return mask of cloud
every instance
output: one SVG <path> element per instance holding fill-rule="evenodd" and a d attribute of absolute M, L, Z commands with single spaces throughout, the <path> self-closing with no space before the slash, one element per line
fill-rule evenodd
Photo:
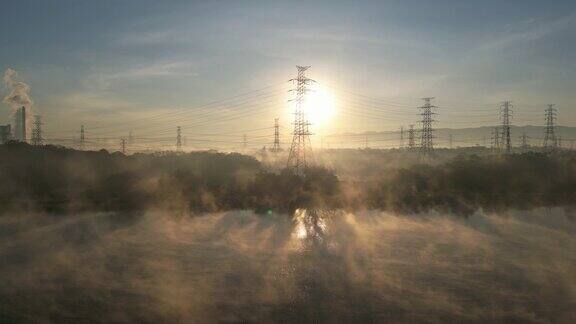
<path fill-rule="evenodd" d="M 565 30 L 569 28 L 573 28 L 576 21 L 576 12 L 553 20 L 550 20 L 542 18 L 536 19 L 531 19 L 508 25 L 504 30 L 500 31 L 498 35 L 491 40 L 485 42 L 478 47 L 478 50 L 487 51 L 508 48 L 520 44 L 539 40 L 557 32 Z"/>

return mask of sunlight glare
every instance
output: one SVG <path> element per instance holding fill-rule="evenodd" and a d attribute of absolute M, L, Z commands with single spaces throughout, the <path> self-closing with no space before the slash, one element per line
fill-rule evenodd
<path fill-rule="evenodd" d="M 322 87 L 315 85 L 310 88 L 312 89 L 307 95 L 304 106 L 307 117 L 313 128 L 319 128 L 327 125 L 333 116 L 335 111 L 335 105 L 333 95 Z"/>

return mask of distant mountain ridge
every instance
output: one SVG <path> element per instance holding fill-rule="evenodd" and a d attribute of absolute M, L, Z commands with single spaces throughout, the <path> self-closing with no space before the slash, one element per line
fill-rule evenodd
<path fill-rule="evenodd" d="M 500 128 L 499 124 L 492 126 L 488 126 L 464 128 L 437 128 L 434 133 L 435 137 L 435 144 L 439 147 L 450 147 L 450 135 L 452 135 L 452 147 L 481 146 L 490 146 L 491 144 L 493 133 L 496 127 Z M 375 146 L 392 147 L 396 147 L 401 144 L 400 131 L 394 131 L 351 133 L 334 134 L 325 136 L 333 143 L 337 143 L 342 140 L 345 146 L 358 143 L 359 147 L 363 142 L 363 138 L 367 137 L 369 143 Z M 545 135 L 545 126 L 538 126 L 528 125 L 526 126 L 511 126 L 511 136 L 513 146 L 520 146 L 520 137 L 525 133 L 528 137 L 529 146 L 542 146 Z M 566 126 L 556 126 L 555 131 L 556 135 L 559 139 L 560 145 L 565 148 L 576 148 L 576 127 Z M 408 144 L 408 132 L 406 128 L 404 131 L 404 145 Z M 418 129 L 415 129 L 416 144 L 418 144 Z"/>

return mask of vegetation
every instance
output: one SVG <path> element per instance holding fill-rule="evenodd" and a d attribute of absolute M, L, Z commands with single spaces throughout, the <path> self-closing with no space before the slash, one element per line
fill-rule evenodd
<path fill-rule="evenodd" d="M 481 208 L 489 210 L 554 206 L 574 206 L 576 202 L 576 155 L 569 153 L 551 156 L 534 153 L 499 157 L 469 155 L 452 158 L 435 164 L 399 163 L 393 168 L 380 169 L 371 166 L 382 164 L 377 155 L 370 157 L 355 155 L 364 162 L 355 164 L 353 157 L 349 158 L 351 170 L 357 164 L 363 171 L 372 170 L 372 176 L 353 179 L 344 176 L 342 181 L 332 171 L 322 168 L 307 169 L 305 177 L 299 177 L 285 170 L 275 172 L 268 170 L 254 158 L 234 153 L 200 152 L 181 154 L 137 154 L 129 156 L 105 151 L 87 152 L 52 146 L 35 147 L 21 143 L 11 143 L 0 146 L 0 213 L 25 210 L 58 213 L 89 211 L 135 211 L 154 208 L 196 212 L 209 212 L 225 210 L 250 209 L 262 213 L 273 211 L 290 212 L 297 208 L 379 209 L 410 213 L 426 211 L 431 209 L 462 214 L 466 214 Z"/>

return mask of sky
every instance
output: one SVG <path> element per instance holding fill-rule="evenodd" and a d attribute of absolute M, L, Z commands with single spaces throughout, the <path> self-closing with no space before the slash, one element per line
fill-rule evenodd
<path fill-rule="evenodd" d="M 556 103 L 559 113 L 559 124 L 576 127 L 576 2 L 572 0 L 542 1 L 525 0 L 449 1 L 243 1 L 62 0 L 40 1 L 23 0 L 2 3 L 0 25 L 0 69 L 16 69 L 20 80 L 30 85 L 35 112 L 43 116 L 47 136 L 57 138 L 76 136 L 82 123 L 95 136 L 124 136 L 130 131 L 147 136 L 172 136 L 176 125 L 182 126 L 185 134 L 236 132 L 272 127 L 273 117 L 280 117 L 283 131 L 288 132 L 290 127 L 289 80 L 297 75 L 295 65 L 311 65 L 308 76 L 316 81 L 316 87 L 330 96 L 335 107 L 332 118 L 315 129 L 319 133 L 397 130 L 402 125 L 416 124 L 421 97 L 436 97 L 438 127 L 460 128 L 498 123 L 498 104 L 505 99 L 514 102 L 514 124 L 542 124 L 545 104 Z M 3 105 L 0 123 L 9 123 L 9 108 Z M 3 97 L 9 90 L 4 87 L 0 89 Z"/>

